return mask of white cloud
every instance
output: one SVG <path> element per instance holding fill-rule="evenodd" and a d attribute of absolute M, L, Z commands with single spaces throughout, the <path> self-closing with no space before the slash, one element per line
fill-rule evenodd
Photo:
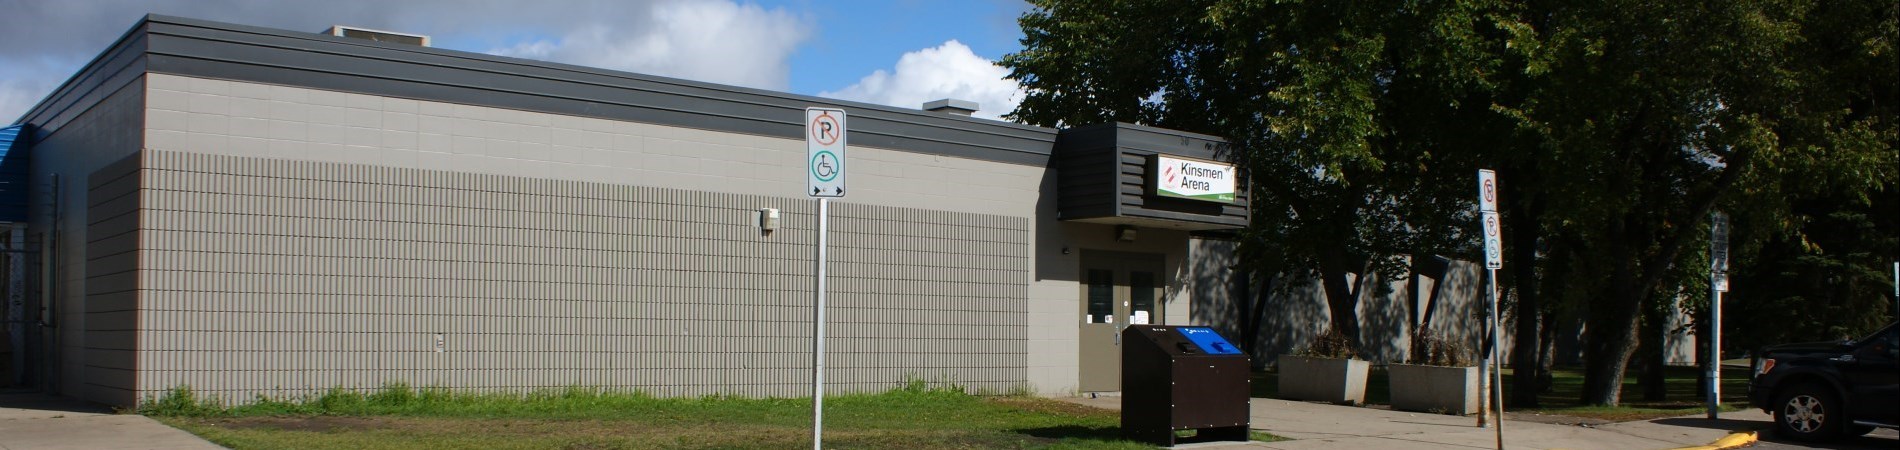
<path fill-rule="evenodd" d="M 31 86 L 19 80 L 0 80 L 0 127 L 10 126 L 16 119 L 35 104 L 48 89 L 37 86 Z"/>
<path fill-rule="evenodd" d="M 668 1 L 655 4 L 641 23 L 588 23 L 575 28 L 555 40 L 543 39 L 489 51 L 499 55 L 564 62 L 573 64 L 775 90 L 785 90 L 789 79 L 789 56 L 811 33 L 803 21 L 782 9 L 766 10 L 754 4 L 741 5 L 720 1 Z"/>
<path fill-rule="evenodd" d="M 1015 109 L 1024 94 L 1020 84 L 1005 78 L 1009 70 L 973 53 L 970 48 L 953 39 L 939 46 L 906 53 L 900 58 L 892 71 L 879 70 L 863 78 L 857 83 L 836 91 L 821 92 L 818 96 L 918 109 L 925 102 L 947 98 L 975 101 L 982 107 L 974 116 L 994 119 Z"/>
<path fill-rule="evenodd" d="M 529 6 L 508 0 L 88 0 L 5 2 L 9 8 L 0 19 L 0 75 L 0 120 L 13 120 L 119 37 L 145 14 L 153 13 L 312 32 L 337 24 L 431 35 L 439 46 L 460 50 L 490 50 L 521 57 L 771 89 L 784 89 L 789 82 L 789 57 L 812 33 L 812 21 L 781 8 L 766 9 L 746 0 L 562 0 Z"/>
<path fill-rule="evenodd" d="M 28 61 L 16 64 L 0 58 L 0 127 L 9 126 L 68 77 L 71 73 L 62 73 L 65 69 L 63 64 L 55 64 L 45 61 Z"/>

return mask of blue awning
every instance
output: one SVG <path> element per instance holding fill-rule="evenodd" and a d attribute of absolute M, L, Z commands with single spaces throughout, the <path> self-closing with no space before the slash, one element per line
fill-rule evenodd
<path fill-rule="evenodd" d="M 29 155 L 30 134 L 24 125 L 16 125 L 0 129 L 0 222 L 25 222 L 27 217 L 30 182 Z"/>

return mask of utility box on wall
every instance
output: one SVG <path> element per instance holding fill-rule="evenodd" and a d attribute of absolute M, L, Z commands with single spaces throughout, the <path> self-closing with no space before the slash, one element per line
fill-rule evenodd
<path fill-rule="evenodd" d="M 1249 409 L 1249 359 L 1245 353 L 1210 328 L 1155 325 L 1133 325 L 1123 330 L 1122 401 L 1122 429 L 1124 438 L 1165 446 L 1175 446 L 1179 430 L 1195 430 L 1194 441 L 1248 441 Z"/>

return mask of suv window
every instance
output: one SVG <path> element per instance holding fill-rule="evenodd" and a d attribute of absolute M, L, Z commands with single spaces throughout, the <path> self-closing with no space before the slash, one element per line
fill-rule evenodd
<path fill-rule="evenodd" d="M 1889 328 L 1883 333 L 1870 337 L 1864 341 L 1860 349 L 1854 352 L 1862 358 L 1880 358 L 1888 360 L 1900 360 L 1900 328 Z"/>

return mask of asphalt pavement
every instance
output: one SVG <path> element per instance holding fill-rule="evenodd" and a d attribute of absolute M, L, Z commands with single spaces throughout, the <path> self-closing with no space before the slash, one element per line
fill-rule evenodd
<path fill-rule="evenodd" d="M 1397 411 L 1371 407 L 1359 407 L 1259 398 L 1251 401 L 1250 427 L 1293 440 L 1277 442 L 1212 443 L 1183 446 L 1198 449 L 1290 449 L 1343 450 L 1361 449 L 1497 449 L 1497 430 L 1476 427 L 1474 417 Z M 1503 447 L 1510 449 L 1617 449 L 1622 450 L 1671 449 L 1709 445 L 1736 432 L 1764 430 L 1772 426 L 1772 418 L 1758 409 L 1725 413 L 1713 421 L 1700 415 L 1615 423 L 1592 420 L 1567 420 L 1563 417 L 1508 415 L 1503 425 Z M 1900 443 L 1889 430 L 1881 430 L 1869 437 L 1822 445 L 1778 442 L 1758 443 L 1753 448 L 1900 449 Z M 1096 398 L 1070 398 L 1065 401 L 1119 410 L 1120 398 L 1105 396 Z"/>
<path fill-rule="evenodd" d="M 1889 429 L 1878 429 L 1867 435 L 1829 443 L 1812 443 L 1792 440 L 1775 435 L 1772 431 L 1761 433 L 1759 443 L 1747 448 L 1754 449 L 1777 450 L 1808 449 L 1851 450 L 1889 450 L 1900 449 L 1900 432 Z"/>

